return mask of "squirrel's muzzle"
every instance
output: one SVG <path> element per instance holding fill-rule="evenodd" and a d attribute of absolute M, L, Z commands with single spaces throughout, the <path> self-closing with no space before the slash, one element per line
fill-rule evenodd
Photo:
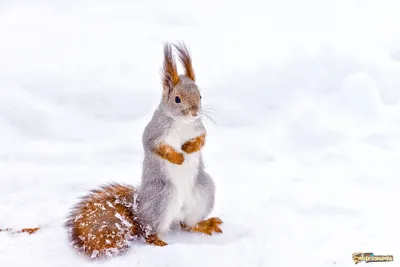
<path fill-rule="evenodd" d="M 198 114 L 198 107 L 197 106 L 193 106 L 193 107 L 189 109 L 190 114 L 193 116 L 197 116 Z"/>

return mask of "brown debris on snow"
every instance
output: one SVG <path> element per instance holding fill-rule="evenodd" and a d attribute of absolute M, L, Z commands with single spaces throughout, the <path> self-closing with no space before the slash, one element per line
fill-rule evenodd
<path fill-rule="evenodd" d="M 0 232 L 9 232 L 15 234 L 24 233 L 28 233 L 30 235 L 35 233 L 39 230 L 41 229 L 37 227 L 35 228 L 23 228 L 19 230 L 15 230 L 11 228 L 0 229 Z"/>

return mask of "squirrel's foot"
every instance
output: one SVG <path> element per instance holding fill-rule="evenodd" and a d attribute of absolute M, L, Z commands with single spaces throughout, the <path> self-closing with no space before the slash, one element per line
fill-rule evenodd
<path fill-rule="evenodd" d="M 187 153 L 190 154 L 198 151 L 204 146 L 206 134 L 203 134 L 186 142 L 182 145 L 181 149 Z"/>
<path fill-rule="evenodd" d="M 200 221 L 196 226 L 192 227 L 188 226 L 181 222 L 181 226 L 184 230 L 192 232 L 196 232 L 203 233 L 208 235 L 212 235 L 213 231 L 215 233 L 222 233 L 222 231 L 219 226 L 219 225 L 223 223 L 221 219 L 217 217 L 213 217 L 206 220 Z"/>
<path fill-rule="evenodd" d="M 146 237 L 146 243 L 149 244 L 156 246 L 165 246 L 169 244 L 160 239 L 157 235 L 153 234 Z"/>

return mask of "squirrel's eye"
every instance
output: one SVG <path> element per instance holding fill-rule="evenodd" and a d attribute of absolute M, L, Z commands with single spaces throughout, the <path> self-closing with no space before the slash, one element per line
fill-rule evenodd
<path fill-rule="evenodd" d="M 202 99 L 202 96 L 200 94 L 200 99 Z"/>
<path fill-rule="evenodd" d="M 175 99 L 176 104 L 177 103 L 181 103 L 181 101 L 180 97 L 176 96 Z"/>

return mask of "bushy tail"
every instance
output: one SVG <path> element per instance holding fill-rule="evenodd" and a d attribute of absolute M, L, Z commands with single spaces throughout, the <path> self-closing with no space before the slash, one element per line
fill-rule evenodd
<path fill-rule="evenodd" d="M 68 234 L 71 245 L 81 254 L 93 259 L 95 258 L 110 257 L 123 253 L 129 248 L 131 241 L 142 236 L 142 232 L 141 227 L 135 218 L 134 209 L 134 199 L 136 195 L 136 189 L 132 186 L 114 183 L 105 185 L 91 191 L 80 199 L 80 200 L 72 209 L 66 220 L 65 226 L 68 230 Z"/>

